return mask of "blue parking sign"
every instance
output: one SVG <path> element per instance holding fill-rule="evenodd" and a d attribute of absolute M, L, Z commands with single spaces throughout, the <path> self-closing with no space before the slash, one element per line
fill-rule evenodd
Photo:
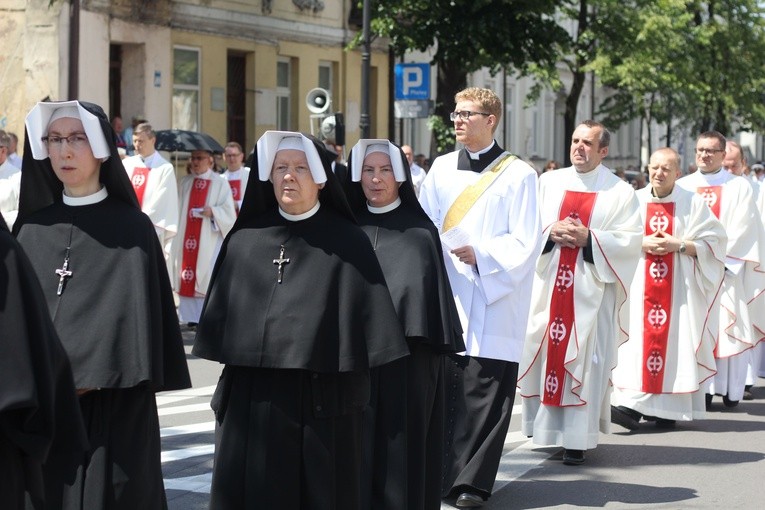
<path fill-rule="evenodd" d="M 395 65 L 395 100 L 426 100 L 430 99 L 430 65 L 426 63 L 399 63 Z"/>

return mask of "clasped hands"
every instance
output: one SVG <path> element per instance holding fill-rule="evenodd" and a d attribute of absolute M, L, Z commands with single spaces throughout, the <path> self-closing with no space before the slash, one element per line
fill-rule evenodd
<path fill-rule="evenodd" d="M 589 229 L 577 218 L 566 217 L 552 225 L 549 238 L 554 242 L 565 248 L 573 248 L 586 246 L 589 238 Z"/>

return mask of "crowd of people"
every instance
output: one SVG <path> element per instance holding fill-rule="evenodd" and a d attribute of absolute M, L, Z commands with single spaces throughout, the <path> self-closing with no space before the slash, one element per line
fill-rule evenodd
<path fill-rule="evenodd" d="M 671 147 L 651 154 L 646 185 L 637 191 L 605 165 L 611 136 L 604 125 L 588 119 L 577 126 L 571 139 L 569 168 L 551 161 L 541 174 L 493 138 L 504 108 L 492 90 L 470 87 L 457 93 L 451 118 L 460 149 L 436 158 L 426 169 L 416 163 L 412 148 L 383 139 L 362 139 L 350 150 L 346 166 L 322 141 L 296 132 L 266 131 L 246 162 L 241 144 L 225 145 L 226 172 L 216 173 L 214 152 L 202 147 L 191 149 L 190 172 L 178 179 L 174 167 L 155 150 L 155 129 L 144 119 L 131 126 L 131 156 L 119 153 L 127 144 L 99 106 L 79 101 L 39 103 L 27 115 L 22 172 L 9 169 L 10 136 L 0 133 L 0 177 L 13 185 L 0 196 L 13 235 L 0 223 L 0 442 L 0 498 L 8 508 L 165 509 L 155 391 L 190 387 L 180 324 L 196 329 L 193 355 L 219 362 L 223 369 L 211 403 L 217 421 L 210 508 L 357 509 L 437 510 L 444 499 L 464 508 L 479 507 L 491 496 L 517 394 L 521 399 L 523 432 L 535 445 L 563 447 L 562 463 L 579 466 L 613 423 L 636 432 L 650 422 L 660 429 L 703 417 L 718 395 L 728 408 L 749 397 L 757 377 L 765 375 L 760 344 L 765 337 L 764 188 L 741 176 L 745 164 L 740 146 L 711 130 L 696 141 L 696 172 L 681 178 L 680 157 Z"/>

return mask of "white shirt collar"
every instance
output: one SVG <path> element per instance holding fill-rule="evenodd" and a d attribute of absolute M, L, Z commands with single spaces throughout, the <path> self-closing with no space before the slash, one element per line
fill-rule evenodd
<path fill-rule="evenodd" d="M 82 206 L 95 204 L 104 200 L 108 197 L 108 193 L 105 187 L 102 186 L 100 190 L 93 194 L 81 197 L 70 197 L 62 193 L 64 204 L 70 206 Z"/>
<path fill-rule="evenodd" d="M 391 211 L 395 209 L 400 206 L 401 202 L 400 197 L 397 197 L 395 201 L 385 206 L 380 207 L 376 207 L 372 206 L 367 202 L 367 208 L 370 213 L 377 214 L 383 214 Z"/>
<path fill-rule="evenodd" d="M 284 211 L 280 208 L 278 209 L 281 216 L 290 221 L 299 221 L 307 219 L 311 217 L 317 213 L 320 207 L 320 203 L 318 201 L 310 210 L 304 213 L 296 215 L 290 214 Z"/>

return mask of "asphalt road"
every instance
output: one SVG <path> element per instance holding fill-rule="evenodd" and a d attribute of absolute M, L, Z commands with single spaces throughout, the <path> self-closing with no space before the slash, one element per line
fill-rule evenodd
<path fill-rule="evenodd" d="M 562 465 L 561 448 L 536 448 L 520 431 L 520 405 L 517 399 L 493 496 L 482 508 L 489 510 L 552 508 L 662 509 L 762 509 L 765 505 L 765 381 L 761 379 L 754 390 L 755 400 L 741 402 L 737 408 L 726 409 L 717 398 L 706 420 L 678 424 L 675 430 L 658 430 L 650 423 L 644 423 L 639 431 L 631 432 L 613 424 L 611 434 L 601 434 L 599 447 L 587 453 L 586 464 L 579 466 Z M 209 402 L 221 370 L 221 365 L 190 356 L 193 331 L 183 330 L 194 388 L 185 391 L 162 393 L 157 396 L 163 447 L 162 458 L 169 510 L 207 509 L 214 449 L 213 418 Z M 441 509 L 455 508 L 445 501 Z"/>

